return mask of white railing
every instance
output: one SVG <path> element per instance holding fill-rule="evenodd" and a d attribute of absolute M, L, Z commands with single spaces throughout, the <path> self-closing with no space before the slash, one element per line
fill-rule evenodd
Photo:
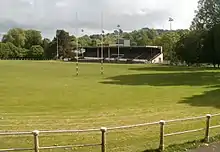
<path fill-rule="evenodd" d="M 214 115 L 207 114 L 206 116 L 194 117 L 182 119 L 167 120 L 167 121 L 162 120 L 157 122 L 147 123 L 132 125 L 123 126 L 107 128 L 103 127 L 99 129 L 95 129 L 77 130 L 58 130 L 44 131 L 40 131 L 36 130 L 31 132 L 0 132 L 0 136 L 22 135 L 32 135 L 34 140 L 33 147 L 34 148 L 16 148 L 4 149 L 0 149 L 0 152 L 19 151 L 25 151 L 32 150 L 35 152 L 39 152 L 40 150 L 51 149 L 67 148 L 80 147 L 91 147 L 100 146 L 101 148 L 101 152 L 106 152 L 106 132 L 109 131 L 124 129 L 129 129 L 133 128 L 140 127 L 155 125 L 160 125 L 160 132 L 159 151 L 163 151 L 165 147 L 164 144 L 164 138 L 170 136 L 180 135 L 183 134 L 196 132 L 205 131 L 204 141 L 209 143 L 209 135 L 210 129 L 220 128 L 220 125 L 212 126 L 210 125 L 210 121 L 212 117 L 220 116 L 220 114 L 212 114 Z M 39 142 L 39 135 L 47 133 L 51 134 L 68 133 L 87 133 L 89 132 L 101 132 L 101 143 L 93 144 L 72 145 L 62 146 L 60 146 L 40 147 Z M 181 122 L 193 120 L 198 120 L 206 118 L 206 126 L 203 128 L 196 129 L 192 130 L 186 130 L 181 132 L 177 132 L 166 134 L 165 133 L 165 128 L 166 124 L 172 123 L 175 122 Z"/>

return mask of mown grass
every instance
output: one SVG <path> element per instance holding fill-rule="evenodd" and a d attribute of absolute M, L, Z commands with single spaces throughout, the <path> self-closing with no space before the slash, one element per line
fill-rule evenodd
<path fill-rule="evenodd" d="M 100 64 L 80 64 L 80 75 L 75 77 L 75 63 L 49 62 L 21 61 L 0 61 L 0 111 L 1 115 L 0 124 L 0 131 L 12 130 L 21 131 L 44 130 L 67 129 L 78 129 L 99 128 L 103 126 L 108 127 L 156 121 L 204 115 L 208 113 L 220 113 L 220 70 L 201 68 L 158 66 L 146 65 L 125 65 L 105 64 L 105 74 L 100 76 Z M 157 148 L 159 143 L 159 125 L 154 126 L 137 128 L 126 130 L 112 131 L 107 134 L 107 151 L 124 151 L 131 152 Z M 62 145 L 86 143 L 100 143 L 100 133 L 90 133 L 88 134 L 40 135 L 40 146 Z M 0 137 L 0 148 L 23 147 L 28 147 L 32 146 L 32 137 Z M 204 121 L 192 121 L 181 123 L 177 123 L 167 124 L 165 128 L 166 133 L 200 128 L 205 126 L 205 118 Z M 203 138 L 205 132 L 201 132 L 165 138 L 165 144 L 168 145 L 182 143 Z M 99 147 L 93 148 L 82 148 L 76 150 L 78 151 L 99 151 Z M 212 125 L 220 124 L 219 118 L 213 118 Z M 212 136 L 216 135 L 220 129 L 216 129 L 211 132 Z"/>

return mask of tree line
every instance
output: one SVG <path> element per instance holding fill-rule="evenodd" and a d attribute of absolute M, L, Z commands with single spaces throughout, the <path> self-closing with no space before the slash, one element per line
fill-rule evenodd
<path fill-rule="evenodd" d="M 206 63 L 211 64 L 215 67 L 220 65 L 220 45 L 219 41 L 220 35 L 220 1 L 218 0 L 199 0 L 198 3 L 198 9 L 190 27 L 190 31 L 186 34 L 180 37 L 179 41 L 175 44 L 174 49 L 175 56 L 177 61 L 184 61 L 189 65 L 190 65 L 194 64 L 199 65 L 202 63 Z"/>
<path fill-rule="evenodd" d="M 0 58 L 6 59 L 11 58 L 26 58 L 41 59 L 45 58 L 49 59 L 64 58 L 73 58 L 74 56 L 73 50 L 76 49 L 77 43 L 79 47 L 92 46 L 99 46 L 103 36 L 103 44 L 106 45 L 112 44 L 117 41 L 118 35 L 122 38 L 131 40 L 131 46 L 140 46 L 153 45 L 162 46 L 165 60 L 168 60 L 175 64 L 184 62 L 189 65 L 195 64 L 199 65 L 203 63 L 213 64 L 215 66 L 220 65 L 220 43 L 218 43 L 218 39 L 220 36 L 220 0 L 199 0 L 198 4 L 198 8 L 195 14 L 195 16 L 189 29 L 171 30 L 156 29 L 144 28 L 139 30 L 135 30 L 131 32 L 123 32 L 123 30 L 116 30 L 112 33 L 88 35 L 83 35 L 77 39 L 74 35 L 70 35 L 66 30 L 57 30 L 56 34 L 52 40 L 46 38 L 42 38 L 41 32 L 36 30 L 26 30 L 18 28 L 11 29 L 4 35 L 0 44 Z M 57 49 L 58 51 L 58 57 L 57 54 Z"/>
<path fill-rule="evenodd" d="M 112 33 L 103 34 L 85 35 L 82 36 L 77 39 L 74 35 L 70 35 L 67 31 L 63 30 L 57 30 L 56 34 L 52 40 L 42 37 L 41 32 L 33 29 L 29 30 L 25 30 L 20 28 L 12 28 L 4 35 L 0 44 L 0 58 L 4 59 L 17 58 L 21 58 L 44 59 L 42 58 L 51 59 L 56 59 L 58 53 L 58 58 L 73 58 L 74 56 L 73 50 L 76 49 L 77 43 L 79 47 L 96 46 L 100 46 L 102 42 L 101 41 L 103 36 L 103 45 L 107 45 L 116 43 L 118 38 L 118 31 L 120 38 L 129 39 L 131 42 L 131 46 L 138 46 L 155 45 L 164 46 L 165 59 L 170 59 L 171 50 L 172 46 L 179 38 L 183 34 L 189 30 L 181 30 L 171 31 L 160 29 L 153 29 L 145 28 L 137 30 L 130 32 L 123 32 L 122 30 L 116 31 Z"/>

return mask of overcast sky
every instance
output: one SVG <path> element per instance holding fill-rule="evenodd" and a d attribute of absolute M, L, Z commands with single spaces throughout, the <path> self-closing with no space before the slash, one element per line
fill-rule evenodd
<path fill-rule="evenodd" d="M 39 30 L 41 30 L 43 35 L 50 38 L 54 36 L 57 28 L 67 29 L 71 34 L 75 34 L 76 20 L 76 11 L 78 15 L 78 28 L 83 28 L 86 34 L 100 33 L 101 29 L 101 12 L 103 12 L 103 28 L 107 31 L 113 31 L 119 23 L 124 31 L 129 31 L 145 27 L 154 28 L 162 28 L 169 29 L 169 25 L 168 18 L 171 17 L 174 19 L 173 25 L 173 29 L 188 28 L 194 15 L 194 11 L 197 7 L 197 0 L 0 0 L 0 33 L 4 33 L 8 31 L 8 29 L 16 27 L 27 28 L 33 28 Z"/>

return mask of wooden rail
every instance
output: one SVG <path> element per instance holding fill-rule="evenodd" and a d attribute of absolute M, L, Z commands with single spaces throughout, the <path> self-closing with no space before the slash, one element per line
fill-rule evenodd
<path fill-rule="evenodd" d="M 170 136 L 180 135 L 183 134 L 196 132 L 205 131 L 205 135 L 204 138 L 205 142 L 209 142 L 209 139 L 210 129 L 220 128 L 220 125 L 212 126 L 210 125 L 210 121 L 212 117 L 220 116 L 220 114 L 212 114 L 214 115 L 207 114 L 206 116 L 194 117 L 182 119 L 167 120 L 167 121 L 162 120 L 157 122 L 146 123 L 140 124 L 123 126 L 107 128 L 105 127 L 101 127 L 100 129 L 96 129 L 76 130 L 58 130 L 44 131 L 40 131 L 36 130 L 31 132 L 0 132 L 0 136 L 22 135 L 32 135 L 34 143 L 33 144 L 33 148 L 16 148 L 4 149 L 0 149 L 0 152 L 19 151 L 28 151 L 32 150 L 35 152 L 39 152 L 40 150 L 51 149 L 67 148 L 80 147 L 89 147 L 100 146 L 101 152 L 106 152 L 106 132 L 108 131 L 124 129 L 128 129 L 133 128 L 146 126 L 157 125 L 159 124 L 160 128 L 160 133 L 159 150 L 162 151 L 164 150 L 165 146 L 164 138 Z M 39 135 L 42 134 L 47 134 L 72 133 L 85 133 L 87 132 L 101 132 L 101 142 L 96 144 L 90 144 L 74 145 L 60 146 L 40 147 L 39 142 Z M 166 124 L 177 122 L 181 122 L 193 120 L 201 120 L 206 119 L 206 125 L 202 128 L 192 130 L 188 130 L 166 134 L 165 133 L 165 128 Z"/>

